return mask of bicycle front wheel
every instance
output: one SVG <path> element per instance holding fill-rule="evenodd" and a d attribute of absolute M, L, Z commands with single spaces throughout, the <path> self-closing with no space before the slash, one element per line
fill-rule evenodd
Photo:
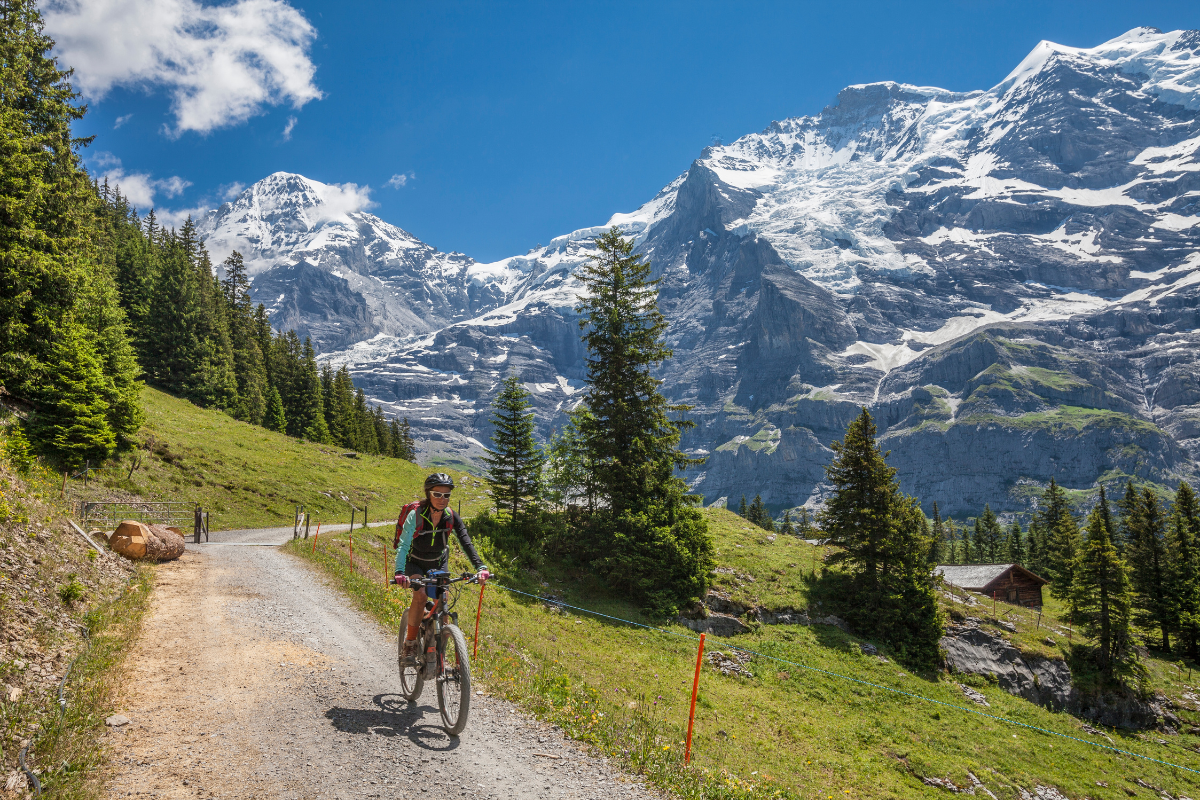
<path fill-rule="evenodd" d="M 406 664 L 403 656 L 406 633 L 406 628 L 403 624 L 399 627 L 398 640 L 398 648 L 397 655 L 401 689 L 401 695 L 410 702 L 416 702 L 423 690 L 424 677 L 422 668 L 415 664 Z"/>
<path fill-rule="evenodd" d="M 464 635 L 455 625 L 446 625 L 443 629 L 443 645 L 439 654 L 440 669 L 437 679 L 437 693 L 444 729 L 449 735 L 456 736 L 466 727 L 471 697 L 471 679 L 469 655 Z"/>

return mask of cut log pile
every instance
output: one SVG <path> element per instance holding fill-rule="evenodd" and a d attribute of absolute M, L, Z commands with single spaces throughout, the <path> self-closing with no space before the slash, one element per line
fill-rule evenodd
<path fill-rule="evenodd" d="M 146 559 L 159 561 L 172 560 L 180 557 L 185 549 L 184 539 L 180 534 L 162 525 L 149 525 L 133 520 L 125 520 L 120 523 L 109 539 L 109 545 L 114 551 L 127 558 L 135 560 Z"/>

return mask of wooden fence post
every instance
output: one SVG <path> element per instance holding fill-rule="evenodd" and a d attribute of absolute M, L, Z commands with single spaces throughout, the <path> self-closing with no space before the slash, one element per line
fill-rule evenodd
<path fill-rule="evenodd" d="M 352 533 L 355 523 L 355 517 L 356 507 L 351 506 L 351 512 L 350 529 Z"/>
<path fill-rule="evenodd" d="M 200 507 L 197 505 L 194 510 L 194 544 L 199 544 L 201 540 L 200 538 L 201 532 Z"/>
<path fill-rule="evenodd" d="M 364 512 L 362 525 L 363 529 L 367 527 L 368 519 L 368 505 L 364 502 Z"/>
<path fill-rule="evenodd" d="M 309 538 L 309 534 L 311 518 L 305 510 L 304 538 L 307 539 Z"/>

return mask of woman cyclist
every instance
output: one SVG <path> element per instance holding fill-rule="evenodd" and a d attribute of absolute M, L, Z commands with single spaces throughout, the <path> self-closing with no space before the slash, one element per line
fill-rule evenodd
<path fill-rule="evenodd" d="M 473 565 L 481 584 L 491 575 L 475 549 L 463 520 L 449 508 L 451 492 L 455 487 L 452 477 L 444 473 L 436 473 L 427 477 L 424 483 L 426 499 L 403 516 L 396 552 L 395 582 L 406 589 L 410 584 L 410 577 L 424 577 L 428 570 L 446 570 L 449 562 L 449 535 L 452 530 L 462 549 Z M 408 624 L 403 656 L 406 663 L 415 663 L 417 635 L 424 611 L 427 596 L 424 587 L 414 590 L 412 602 L 408 610 Z"/>

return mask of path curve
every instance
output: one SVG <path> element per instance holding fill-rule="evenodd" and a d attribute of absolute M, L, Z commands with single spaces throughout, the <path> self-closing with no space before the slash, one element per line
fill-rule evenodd
<path fill-rule="evenodd" d="M 307 563 L 275 547 L 222 546 L 280 542 L 292 537 L 290 528 L 215 532 L 210 544 L 190 545 L 182 559 L 158 566 L 155 600 L 124 677 L 121 710 L 133 722 L 110 730 L 116 768 L 109 781 L 108 797 L 147 795 L 184 798 L 412 798 L 417 796 L 503 798 L 625 798 L 662 797 L 562 736 L 560 732 L 521 713 L 512 703 L 482 695 L 474 696 L 469 726 L 457 740 L 441 731 L 433 687 L 413 706 L 398 696 L 394 635 L 351 607 L 345 597 Z"/>

